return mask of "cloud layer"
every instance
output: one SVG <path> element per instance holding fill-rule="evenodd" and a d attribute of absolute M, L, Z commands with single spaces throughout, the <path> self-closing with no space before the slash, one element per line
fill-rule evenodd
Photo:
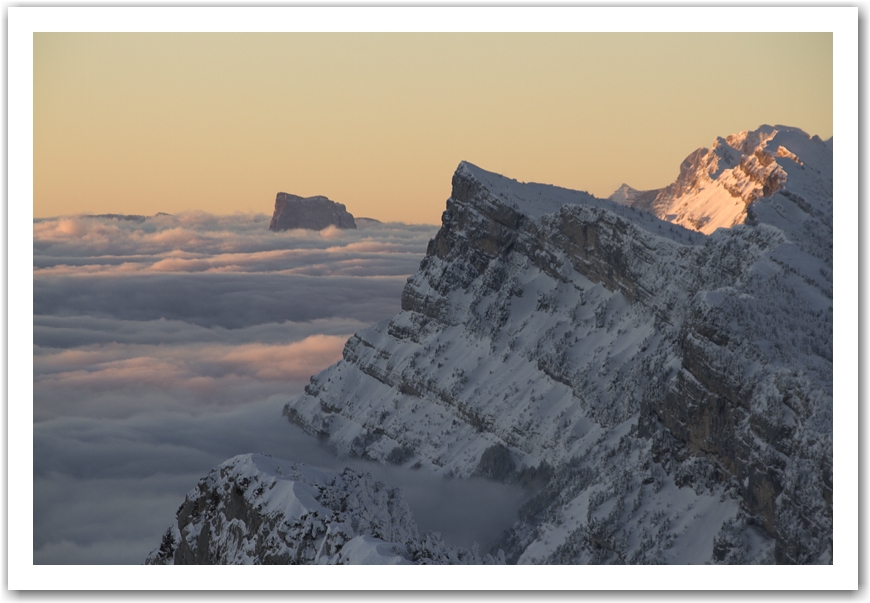
<path fill-rule="evenodd" d="M 255 451 L 326 467 L 346 465 L 280 416 L 287 398 L 300 393 L 310 376 L 340 359 L 344 343 L 352 332 L 396 314 L 404 282 L 417 268 L 435 227 L 398 224 L 368 224 L 356 231 L 343 230 L 268 232 L 268 216 L 248 214 L 223 216 L 195 213 L 132 219 L 74 216 L 34 221 L 34 563 L 140 563 L 157 544 L 187 491 L 213 466 L 236 454 Z M 492 542 L 510 520 L 520 500 L 514 489 L 479 481 L 447 482 L 426 474 L 361 465 L 384 481 L 403 487 L 422 530 L 435 529 L 461 545 Z"/>

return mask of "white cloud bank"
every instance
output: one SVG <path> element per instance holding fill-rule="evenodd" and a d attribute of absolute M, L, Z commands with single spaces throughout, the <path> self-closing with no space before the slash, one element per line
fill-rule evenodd
<path fill-rule="evenodd" d="M 311 375 L 340 359 L 344 343 L 352 332 L 396 314 L 405 281 L 418 267 L 436 227 L 398 224 L 367 225 L 357 230 L 268 232 L 268 216 L 256 214 L 217 216 L 199 213 L 132 219 L 73 216 L 34 221 L 34 563 L 140 563 L 159 542 L 187 491 L 213 466 L 236 454 L 255 451 L 321 466 L 344 464 L 280 416 L 286 399 L 300 392 Z M 459 544 L 490 543 L 509 522 L 520 500 L 513 489 L 480 481 L 447 482 L 419 473 L 368 466 L 378 478 L 403 487 L 422 530 L 437 529 Z"/>

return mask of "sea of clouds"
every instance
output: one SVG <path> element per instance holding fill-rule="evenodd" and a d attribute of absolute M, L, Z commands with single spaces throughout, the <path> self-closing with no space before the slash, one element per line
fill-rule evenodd
<path fill-rule="evenodd" d="M 187 492 L 214 466 L 237 453 L 256 452 L 335 469 L 351 463 L 404 490 L 421 531 L 439 530 L 448 542 L 469 546 L 476 541 L 486 548 L 511 522 L 521 499 L 515 489 L 478 480 L 442 480 L 425 473 L 385 468 L 337 458 L 280 416 L 284 402 L 301 392 L 309 377 L 340 359 L 344 343 L 353 332 L 398 313 L 403 285 L 417 267 L 437 226 L 364 222 L 355 230 L 269 232 L 269 216 L 254 213 L 219 216 L 199 212 L 142 218 L 78 216 L 33 220 L 33 296 L 34 564 L 139 564 L 158 543 Z"/>

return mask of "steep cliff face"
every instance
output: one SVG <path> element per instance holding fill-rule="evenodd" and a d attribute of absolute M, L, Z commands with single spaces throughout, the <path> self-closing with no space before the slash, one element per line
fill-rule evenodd
<path fill-rule="evenodd" d="M 286 416 L 342 453 L 459 476 L 483 475 L 509 481 L 544 483 L 502 545 L 513 561 L 558 563 L 609 562 L 830 562 L 832 501 L 832 211 L 831 146 L 794 129 L 764 129 L 727 138 L 712 150 L 693 154 L 669 194 L 699 208 L 709 201 L 707 180 L 732 187 L 746 218 L 707 236 L 661 220 L 647 212 L 549 185 L 521 184 L 463 162 L 457 169 L 441 227 L 418 271 L 407 283 L 398 316 L 357 333 L 346 343 L 343 360 L 313 378 L 305 393 L 286 405 Z"/>
<path fill-rule="evenodd" d="M 276 232 L 284 230 L 300 228 L 304 229 L 321 230 L 329 226 L 334 226 L 340 228 L 353 229 L 357 228 L 354 218 L 346 209 L 345 205 L 334 202 L 323 196 L 317 196 L 305 198 L 283 192 L 277 194 L 273 216 L 270 223 L 269 229 Z"/>
<path fill-rule="evenodd" d="M 398 489 L 389 489 L 369 476 L 350 469 L 335 473 L 255 454 L 233 457 L 210 472 L 188 495 L 177 512 L 176 523 L 167 530 L 160 546 L 149 555 L 146 564 L 431 564 L 496 563 L 504 560 L 445 545 L 436 533 L 420 537 L 405 500 Z"/>

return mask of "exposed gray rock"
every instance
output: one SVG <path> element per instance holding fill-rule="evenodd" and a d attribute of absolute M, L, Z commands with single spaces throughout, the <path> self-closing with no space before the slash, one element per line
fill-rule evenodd
<path fill-rule="evenodd" d="M 304 229 L 321 230 L 329 226 L 333 226 L 345 229 L 357 229 L 354 218 L 346 209 L 345 205 L 334 202 L 323 196 L 315 196 L 306 198 L 282 192 L 277 194 L 273 216 L 270 223 L 269 229 L 274 232 L 291 229 Z"/>

